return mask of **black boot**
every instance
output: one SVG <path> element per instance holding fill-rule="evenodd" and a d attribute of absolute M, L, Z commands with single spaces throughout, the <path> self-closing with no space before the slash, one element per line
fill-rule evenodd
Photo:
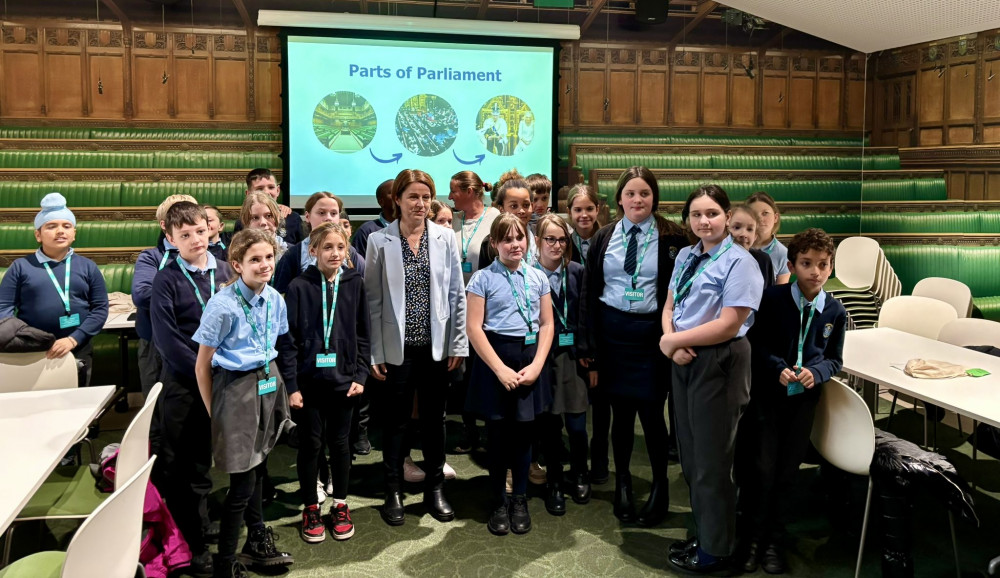
<path fill-rule="evenodd" d="M 664 479 L 661 481 L 654 480 L 651 488 L 649 497 L 645 505 L 639 513 L 637 520 L 640 526 L 651 527 L 658 525 L 666 518 L 669 513 L 669 488 L 668 481 Z"/>
<path fill-rule="evenodd" d="M 255 565 L 269 567 L 290 565 L 295 561 L 290 553 L 277 551 L 275 544 L 276 539 L 270 527 L 260 527 L 249 530 L 247 540 L 242 549 L 241 553 L 237 554 L 237 559 L 247 566 Z"/>
<path fill-rule="evenodd" d="M 546 489 L 545 506 L 549 514 L 556 516 L 563 516 L 566 512 L 566 502 L 561 489 L 558 483 L 549 482 Z"/>
<path fill-rule="evenodd" d="M 507 501 L 503 501 L 490 516 L 487 526 L 490 532 L 499 536 L 508 534 L 510 530 L 510 520 Z"/>
<path fill-rule="evenodd" d="M 509 510 L 510 516 L 510 526 L 512 531 L 516 534 L 523 534 L 528 533 L 531 529 L 531 519 L 528 511 L 527 498 L 523 495 L 513 496 Z"/>
<path fill-rule="evenodd" d="M 368 455 L 371 453 L 372 447 L 367 434 L 367 428 L 359 428 L 356 440 L 352 442 L 352 450 L 355 455 Z"/>
<path fill-rule="evenodd" d="M 621 522 L 630 523 L 636 521 L 636 515 L 634 505 L 631 473 L 624 474 L 616 474 L 616 485 L 614 499 L 614 506 L 613 510 L 614 514 Z"/>
<path fill-rule="evenodd" d="M 437 488 L 426 490 L 424 496 L 424 503 L 432 517 L 441 522 L 449 522 L 453 520 L 455 516 L 454 510 L 445 498 L 441 486 Z"/>
<path fill-rule="evenodd" d="M 585 472 L 581 473 L 571 474 L 571 481 L 567 488 L 567 492 L 575 503 L 580 504 L 586 504 L 590 502 L 592 490 L 588 474 Z"/>
<path fill-rule="evenodd" d="M 214 563 L 214 567 L 213 578 L 249 578 L 249 575 L 244 565 L 235 558 L 224 559 L 216 556 Z"/>
<path fill-rule="evenodd" d="M 399 488 L 387 488 L 384 505 L 381 510 L 381 516 L 386 523 L 392 526 L 399 526 L 404 524 L 405 518 L 402 495 Z"/>

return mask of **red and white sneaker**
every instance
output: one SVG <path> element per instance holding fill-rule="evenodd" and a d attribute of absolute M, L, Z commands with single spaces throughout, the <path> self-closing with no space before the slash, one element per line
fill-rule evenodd
<path fill-rule="evenodd" d="M 302 539 L 308 543 L 319 543 L 324 541 L 326 536 L 326 528 L 322 521 L 318 504 L 305 507 L 302 516 L 302 524 L 300 534 Z"/>
<path fill-rule="evenodd" d="M 332 535 L 335 540 L 346 540 L 352 537 L 355 532 L 349 509 L 346 503 L 335 503 L 331 512 L 332 522 Z"/>

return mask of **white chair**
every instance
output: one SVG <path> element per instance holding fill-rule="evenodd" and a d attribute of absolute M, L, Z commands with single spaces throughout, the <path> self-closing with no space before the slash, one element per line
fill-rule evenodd
<path fill-rule="evenodd" d="M 39 488 L 11 524 L 7 531 L 3 556 L 4 564 L 8 561 L 16 525 L 25 522 L 52 519 L 85 519 L 110 495 L 97 490 L 88 464 L 78 467 L 58 468 Z M 136 473 L 149 459 L 149 431 L 158 396 L 162 389 L 162 383 L 156 383 L 150 391 L 144 405 L 133 419 L 122 439 L 115 465 L 115 486 L 116 490 Z"/>
<path fill-rule="evenodd" d="M 930 339 L 937 340 L 941 330 L 946 324 L 957 319 L 958 315 L 954 307 L 948 303 L 928 297 L 914 296 L 899 296 L 885 301 L 879 313 L 878 326 L 891 328 L 917 335 Z M 888 419 L 885 430 L 889 431 L 899 393 L 894 391 Z M 928 446 L 927 433 L 928 435 L 927 421 L 928 417 L 925 410 L 924 417 L 924 446 Z"/>
<path fill-rule="evenodd" d="M 870 476 L 870 469 L 875 447 L 875 430 L 872 417 L 862 397 L 841 381 L 835 378 L 823 385 L 816 411 L 810 440 L 821 455 L 834 466 L 846 472 L 869 477 L 867 496 L 858 554 L 855 577 L 859 576 L 861 566 L 873 488 L 873 482 Z"/>
<path fill-rule="evenodd" d="M 970 315 L 972 308 L 972 296 L 970 288 L 962 282 L 952 279 L 940 277 L 930 277 L 920 280 L 914 287 L 911 295 L 934 298 L 950 304 L 954 307 L 959 318 L 965 318 Z"/>
<path fill-rule="evenodd" d="M 128 479 L 86 519 L 74 536 L 65 552 L 39 552 L 23 558 L 0 570 L 0 578 L 21 578 L 58 575 L 62 578 L 83 578 L 97 576 L 105 578 L 131 578 L 145 574 L 140 571 L 139 560 L 144 503 L 149 476 L 156 456 L 147 461 L 132 477 Z"/>
<path fill-rule="evenodd" d="M 33 352 L 31 353 L 0 353 L 0 374 L 4 375 L 0 383 L 0 393 L 48 390 L 74 388 L 78 385 L 76 358 L 70 353 L 61 358 L 51 359 L 46 359 L 45 352 Z"/>
<path fill-rule="evenodd" d="M 878 242 L 872 238 L 858 236 L 845 239 L 837 246 L 836 271 L 835 283 L 841 291 L 862 292 L 868 292 L 875 284 L 879 261 L 882 257 L 882 252 Z"/>
<path fill-rule="evenodd" d="M 949 322 L 941 328 L 941 329 L 937 340 L 962 347 L 980 345 L 989 345 L 1000 349 L 1000 323 L 990 320 L 974 318 L 960 318 Z"/>

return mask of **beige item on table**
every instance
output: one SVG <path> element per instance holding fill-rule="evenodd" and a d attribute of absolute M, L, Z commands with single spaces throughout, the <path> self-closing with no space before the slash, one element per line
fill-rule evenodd
<path fill-rule="evenodd" d="M 904 373 L 909 376 L 922 379 L 940 379 L 957 377 L 966 375 L 966 370 L 961 366 L 947 362 L 935 360 L 929 360 L 918 358 L 908 360 L 904 368 Z"/>
<path fill-rule="evenodd" d="M 137 310 L 137 309 L 132 300 L 131 295 L 121 292 L 113 292 L 108 295 L 109 303 L 109 313 L 111 314 L 130 313 Z"/>

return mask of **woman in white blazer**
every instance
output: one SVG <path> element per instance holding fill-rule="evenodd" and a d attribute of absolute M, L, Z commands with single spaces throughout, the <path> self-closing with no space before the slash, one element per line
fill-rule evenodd
<path fill-rule="evenodd" d="M 389 525 L 400 525 L 405 522 L 401 492 L 405 428 L 412 414 L 415 392 L 418 400 L 425 470 L 424 501 L 430 515 L 444 523 L 454 518 L 454 512 L 442 493 L 445 437 L 444 421 L 449 371 L 454 370 L 468 354 L 465 293 L 458 246 L 453 231 L 428 221 L 427 214 L 436 192 L 432 178 L 421 170 L 404 169 L 395 179 L 392 192 L 396 219 L 382 230 L 371 234 L 367 244 L 365 282 L 371 317 L 372 335 L 372 376 L 385 382 L 382 398 L 384 402 L 383 459 L 385 469 L 386 495 L 381 515 Z"/>

